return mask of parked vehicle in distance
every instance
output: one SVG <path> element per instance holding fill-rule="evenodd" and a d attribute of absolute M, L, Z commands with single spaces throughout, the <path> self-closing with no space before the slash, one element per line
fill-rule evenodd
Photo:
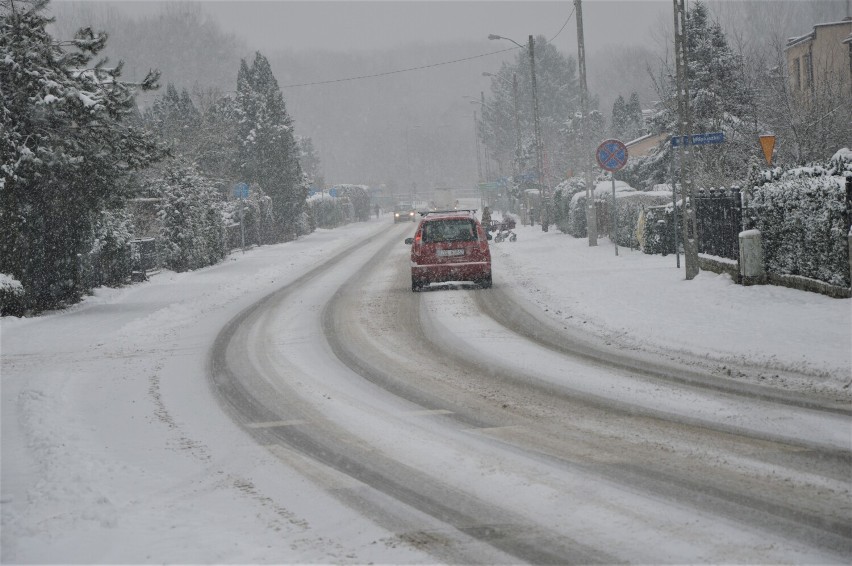
<path fill-rule="evenodd" d="M 416 216 L 416 212 L 411 206 L 405 205 L 400 204 L 395 206 L 393 211 L 395 223 L 402 222 L 414 222 L 417 220 Z"/>
<path fill-rule="evenodd" d="M 458 202 L 455 197 L 455 191 L 451 188 L 435 188 L 433 191 L 432 208 L 435 210 L 453 210 L 458 208 Z"/>
<path fill-rule="evenodd" d="M 465 281 L 475 283 L 484 289 L 492 286 L 491 256 L 488 241 L 492 238 L 484 229 L 475 215 L 476 210 L 433 211 L 421 213 L 422 217 L 414 236 L 405 239 L 405 243 L 411 246 L 410 258 L 412 291 L 416 292 L 433 283 L 456 281 Z"/>

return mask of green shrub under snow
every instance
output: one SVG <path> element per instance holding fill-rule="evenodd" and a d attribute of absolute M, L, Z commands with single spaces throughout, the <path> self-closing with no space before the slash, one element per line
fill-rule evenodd
<path fill-rule="evenodd" d="M 7 274 L 0 273 L 0 315 L 4 316 L 8 315 L 19 316 L 23 315 L 26 309 L 24 288 L 20 282 Z"/>
<path fill-rule="evenodd" d="M 159 244 L 164 265 L 175 271 L 186 271 L 214 264 L 221 260 L 226 254 L 225 221 L 220 198 L 209 180 L 199 174 L 192 165 L 176 162 L 169 165 L 161 178 L 155 180 L 160 196 L 157 215 L 160 222 Z"/>
<path fill-rule="evenodd" d="M 852 154 L 839 151 L 829 164 L 793 169 L 783 174 L 780 180 L 769 182 L 754 188 L 748 212 L 755 228 L 760 230 L 764 244 L 764 256 L 767 270 L 773 273 L 803 276 L 839 286 L 850 286 L 848 249 L 849 215 L 846 206 L 846 176 L 852 176 Z"/>

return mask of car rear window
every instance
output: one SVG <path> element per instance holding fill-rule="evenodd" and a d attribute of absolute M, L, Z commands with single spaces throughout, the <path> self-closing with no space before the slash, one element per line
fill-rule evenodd
<path fill-rule="evenodd" d="M 424 222 L 422 239 L 424 243 L 430 243 L 452 241 L 474 241 L 478 240 L 478 236 L 475 224 L 473 221 L 466 219 L 449 219 L 445 220 Z"/>

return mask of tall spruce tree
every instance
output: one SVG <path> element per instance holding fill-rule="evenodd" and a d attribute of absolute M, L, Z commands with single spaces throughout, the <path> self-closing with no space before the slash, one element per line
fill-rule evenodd
<path fill-rule="evenodd" d="M 624 141 L 629 141 L 639 137 L 645 132 L 644 120 L 641 105 L 639 99 L 638 93 L 634 91 L 631 95 L 629 100 L 626 104 L 624 110 L 625 126 L 623 131 Z"/>
<path fill-rule="evenodd" d="M 302 218 L 305 212 L 305 201 L 307 194 L 307 185 L 298 159 L 299 150 L 294 134 L 292 119 L 287 112 L 283 96 L 266 58 L 257 52 L 250 68 L 243 59 L 240 68 L 237 81 L 236 105 L 239 113 L 239 167 L 244 182 L 260 185 L 271 199 L 277 229 L 276 242 L 296 238 L 302 231 Z"/>
<path fill-rule="evenodd" d="M 169 83 L 163 95 L 155 101 L 150 109 L 146 110 L 144 116 L 147 122 L 162 138 L 170 147 L 180 153 L 192 146 L 198 134 L 201 117 L 185 88 L 179 93 L 173 83 Z"/>
<path fill-rule="evenodd" d="M 709 146 L 696 146 L 693 151 L 695 180 L 699 185 L 716 186 L 738 181 L 746 175 L 749 156 L 756 150 L 754 142 L 757 126 L 754 117 L 755 109 L 753 91 L 746 86 L 742 59 L 730 46 L 720 24 L 711 20 L 709 9 L 699 0 L 689 8 L 686 19 L 688 62 L 686 74 L 689 86 L 693 133 L 725 132 L 726 140 L 724 144 Z M 674 73 L 672 69 L 667 74 L 668 84 L 657 84 L 659 93 L 664 102 L 653 118 L 653 126 L 656 131 L 671 133 L 678 132 L 678 122 Z M 663 169 L 657 176 L 656 182 L 663 182 L 666 173 Z M 658 160 L 661 166 L 667 166 L 662 160 Z"/>
<path fill-rule="evenodd" d="M 623 96 L 619 94 L 613 105 L 610 129 L 611 135 L 618 139 L 622 139 L 626 130 L 626 123 L 627 119 L 626 112 L 626 104 Z"/>
<path fill-rule="evenodd" d="M 555 181 L 568 168 L 577 168 L 582 161 L 573 149 L 574 145 L 565 135 L 565 124 L 572 119 L 579 106 L 579 91 L 575 59 L 561 53 L 543 37 L 539 35 L 535 40 L 536 93 L 538 102 L 542 139 L 545 151 L 545 169 L 549 170 Z M 482 121 L 481 134 L 491 156 L 499 159 L 506 175 L 512 171 L 511 164 L 515 158 L 517 139 L 515 120 L 513 88 L 513 75 L 517 78 L 518 110 L 522 141 L 521 170 L 532 170 L 535 166 L 533 127 L 533 99 L 531 85 L 531 65 L 528 50 L 519 50 L 515 60 L 511 63 L 504 62 L 499 71 L 491 79 L 490 96 L 481 110 Z"/>
<path fill-rule="evenodd" d="M 107 37 L 88 28 L 80 30 L 67 48 L 54 40 L 45 28 L 53 21 L 45 15 L 46 0 L 38 0 L 29 4 L 12 3 L 0 16 L 0 172 L 0 271 L 20 281 L 25 289 L 25 307 L 35 310 L 49 309 L 78 299 L 90 287 L 81 269 L 93 247 L 95 222 L 104 209 L 120 209 L 125 202 L 124 181 L 132 171 L 144 167 L 162 155 L 154 142 L 129 120 L 135 109 L 132 88 L 120 81 L 121 66 L 106 68 L 103 61 L 91 65 L 92 60 L 105 46 Z M 150 73 L 142 83 L 142 89 L 156 88 L 157 73 Z"/>

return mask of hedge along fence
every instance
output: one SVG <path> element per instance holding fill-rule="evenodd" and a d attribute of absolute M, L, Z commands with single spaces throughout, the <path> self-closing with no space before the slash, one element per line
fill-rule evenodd
<path fill-rule="evenodd" d="M 612 198 L 610 193 L 609 198 L 599 198 L 596 202 L 598 236 L 608 235 L 610 239 L 620 246 L 635 248 L 640 247 L 641 239 L 637 234 L 637 228 L 642 211 L 649 207 L 659 206 L 671 202 L 672 198 L 671 193 L 660 191 L 653 192 L 624 192 L 616 194 L 616 228 L 617 232 L 614 238 L 612 232 Z"/>
<path fill-rule="evenodd" d="M 779 274 L 800 276 L 818 280 L 837 286 L 850 287 L 849 247 L 850 203 L 846 188 L 846 179 L 838 175 L 826 175 L 810 178 L 785 175 L 780 181 L 771 182 L 755 188 L 747 210 L 754 227 L 761 232 L 764 247 L 763 252 L 767 272 Z"/>
<path fill-rule="evenodd" d="M 852 284 L 850 276 L 849 237 L 852 218 L 852 154 L 840 153 L 827 164 L 793 169 L 784 173 L 779 170 L 770 172 L 754 187 L 742 213 L 746 224 L 761 231 L 765 269 L 770 276 L 791 276 L 848 289 Z M 739 257 L 738 249 L 727 252 L 713 251 L 705 245 L 709 238 L 731 235 L 739 222 L 727 213 L 719 214 L 720 203 L 713 200 L 737 200 L 736 190 L 728 191 L 705 192 L 705 197 L 697 199 L 697 220 L 701 213 L 702 203 L 709 214 L 699 225 L 699 251 L 733 259 Z M 668 202 L 666 206 L 646 207 L 642 240 L 644 253 L 664 255 L 675 251 L 673 222 L 675 210 Z M 681 201 L 677 209 L 678 225 L 682 219 Z M 809 290 L 825 291 L 813 286 Z M 682 236 L 679 225 L 678 240 Z"/>

